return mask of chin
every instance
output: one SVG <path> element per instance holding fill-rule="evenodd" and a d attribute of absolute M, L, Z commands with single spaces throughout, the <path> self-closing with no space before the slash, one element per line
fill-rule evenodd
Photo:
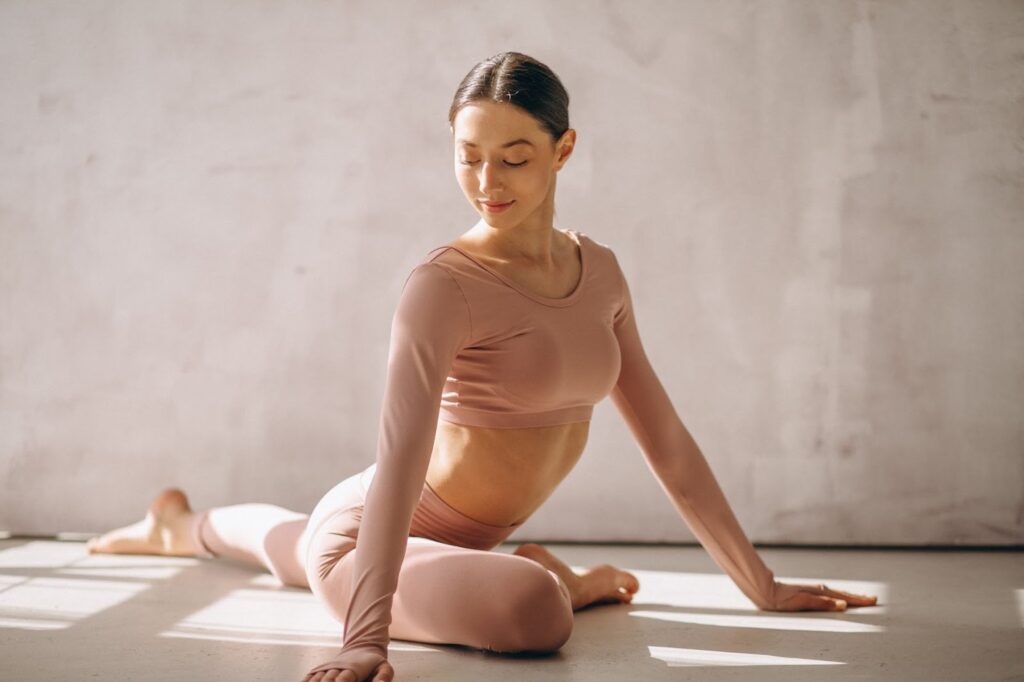
<path fill-rule="evenodd" d="M 492 226 L 504 224 L 506 222 L 504 214 L 493 215 L 488 213 L 485 211 L 481 211 L 480 214 L 482 220 Z"/>

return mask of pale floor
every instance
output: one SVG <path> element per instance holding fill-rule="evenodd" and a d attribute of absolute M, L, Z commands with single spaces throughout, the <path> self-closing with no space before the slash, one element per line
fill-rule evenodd
<path fill-rule="evenodd" d="M 838 613 L 782 613 L 757 611 L 700 547 L 544 544 L 575 568 L 608 562 L 636 573 L 642 587 L 631 605 L 603 605 L 577 612 L 572 638 L 558 653 L 542 657 L 498 655 L 464 647 L 428 645 L 392 640 L 390 654 L 399 682 L 425 680 L 501 682 L 505 680 L 703 680 L 783 681 L 816 680 L 1024 680 L 1024 562 L 1021 552 L 850 550 L 760 548 L 759 553 L 782 581 L 823 582 L 832 587 L 879 595 L 879 606 Z M 17 538 L 0 541 L 0 680 L 197 680 L 296 681 L 337 649 L 340 626 L 328 618 L 308 590 L 280 587 L 270 575 L 226 560 L 87 554 L 81 542 Z M 493 551 L 511 553 L 519 543 L 508 543 Z"/>

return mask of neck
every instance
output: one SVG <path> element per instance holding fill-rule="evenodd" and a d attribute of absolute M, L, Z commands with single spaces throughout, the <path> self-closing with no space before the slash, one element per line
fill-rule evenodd
<path fill-rule="evenodd" d="M 493 225 L 481 218 L 467 234 L 471 238 L 486 252 L 500 258 L 520 262 L 545 266 L 554 264 L 556 254 L 561 252 L 568 240 L 562 230 L 555 228 L 553 224 L 553 192 L 532 214 L 515 224 L 502 224 L 498 215 Z"/>

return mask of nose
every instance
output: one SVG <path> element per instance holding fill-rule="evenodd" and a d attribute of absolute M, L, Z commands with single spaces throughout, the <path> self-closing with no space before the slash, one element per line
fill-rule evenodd
<path fill-rule="evenodd" d="M 481 162 L 480 180 L 479 181 L 481 192 L 489 195 L 492 191 L 501 189 L 499 168 L 493 164 Z"/>

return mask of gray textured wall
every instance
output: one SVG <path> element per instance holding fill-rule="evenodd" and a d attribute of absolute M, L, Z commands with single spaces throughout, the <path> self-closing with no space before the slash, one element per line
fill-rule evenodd
<path fill-rule="evenodd" d="M 307 512 L 327 488 L 373 461 L 391 312 L 408 270 L 427 250 L 460 234 L 477 219 L 455 184 L 446 114 L 455 87 L 474 62 L 505 49 L 523 50 L 552 66 L 572 93 L 571 122 L 580 135 L 575 155 L 559 178 L 557 227 L 579 229 L 616 250 L 631 281 L 647 352 L 752 539 L 765 542 L 906 543 L 1018 543 L 1024 541 L 1024 169 L 1024 2 L 389 2 L 6 2 L 0 5 L 0 528 L 18 532 L 99 531 L 137 518 L 162 486 L 182 485 L 198 507 L 263 500 Z M 609 399 L 599 403 L 584 461 L 514 539 L 693 540 L 652 477 Z"/>

